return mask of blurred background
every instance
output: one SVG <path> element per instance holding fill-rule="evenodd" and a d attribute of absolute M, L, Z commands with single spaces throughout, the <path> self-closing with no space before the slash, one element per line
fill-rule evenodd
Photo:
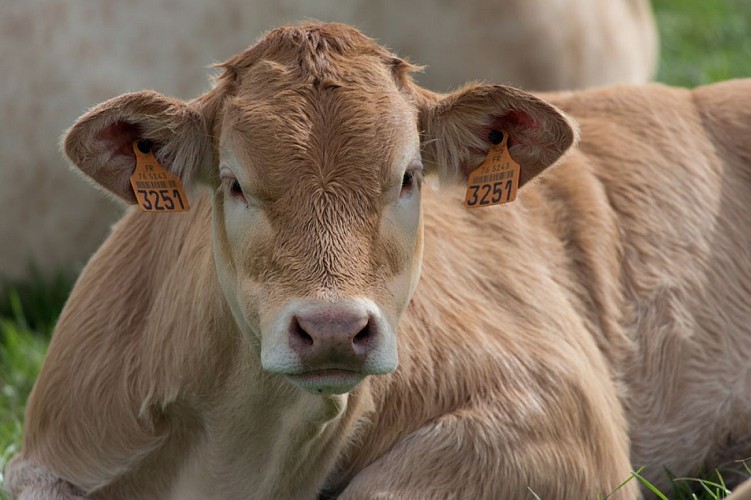
<path fill-rule="evenodd" d="M 206 3 L 190 0 L 126 1 L 0 0 L 0 109 L 4 114 L 0 126 L 0 486 L 4 462 L 20 448 L 23 407 L 43 358 L 54 323 L 80 268 L 101 242 L 122 209 L 69 170 L 56 145 L 61 134 L 87 108 L 120 93 L 148 88 L 186 99 L 209 89 L 208 65 L 226 59 L 255 41 L 263 32 L 278 25 L 308 18 L 351 23 L 410 61 L 427 66 L 417 81 L 433 90 L 449 90 L 471 79 L 510 84 L 532 90 L 558 90 L 655 80 L 672 85 L 691 87 L 725 79 L 751 76 L 751 0 L 480 0 L 459 2 L 448 0 L 377 1 L 234 0 Z"/>

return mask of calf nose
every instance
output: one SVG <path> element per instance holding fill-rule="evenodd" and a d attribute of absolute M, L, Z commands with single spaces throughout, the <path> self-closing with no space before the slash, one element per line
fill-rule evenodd
<path fill-rule="evenodd" d="M 289 334 L 290 347 L 299 355 L 303 364 L 326 365 L 345 368 L 358 369 L 370 351 L 374 349 L 378 333 L 376 323 L 370 316 L 368 311 L 346 305 L 327 304 L 297 312 L 292 316 Z"/>

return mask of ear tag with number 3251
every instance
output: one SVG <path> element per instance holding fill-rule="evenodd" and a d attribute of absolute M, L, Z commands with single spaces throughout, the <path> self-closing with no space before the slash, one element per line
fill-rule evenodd
<path fill-rule="evenodd" d="M 507 148 L 508 134 L 504 131 L 492 131 L 489 138 L 493 144 L 490 149 L 486 158 L 478 167 L 469 174 L 464 205 L 468 208 L 476 208 L 497 205 L 514 201 L 516 197 L 519 183 L 520 167 L 511 157 Z"/>
<path fill-rule="evenodd" d="M 180 179 L 162 166 L 156 159 L 151 149 L 150 141 L 142 140 L 133 142 L 133 148 L 136 158 L 136 167 L 130 178 L 130 182 L 139 206 L 142 211 L 149 212 L 179 212 L 189 210 L 190 206 Z"/>

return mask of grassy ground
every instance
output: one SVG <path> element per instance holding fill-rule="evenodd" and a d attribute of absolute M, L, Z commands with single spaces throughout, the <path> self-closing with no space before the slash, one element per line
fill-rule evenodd
<path fill-rule="evenodd" d="M 661 58 L 658 80 L 671 84 L 689 87 L 724 79 L 751 75 L 751 0 L 653 0 L 661 35 Z M 21 442 L 21 428 L 24 405 L 42 361 L 53 325 L 73 280 L 61 278 L 47 283 L 37 280 L 34 284 L 0 291 L 0 487 L 2 483 L 2 469 L 7 459 L 19 449 Z M 722 477 L 712 474 L 703 485 L 689 481 L 678 481 L 673 499 L 710 499 L 723 498 Z M 689 483 L 697 486 L 699 493 L 695 494 L 688 488 Z M 740 463 L 736 469 L 744 470 Z"/>
<path fill-rule="evenodd" d="M 6 462 L 19 450 L 21 443 L 23 414 L 25 403 L 41 365 L 55 321 L 64 303 L 72 283 L 72 279 L 60 278 L 51 281 L 35 280 L 33 284 L 4 289 L 0 295 L 0 488 L 3 482 L 3 469 Z M 0 499 L 5 499 L 4 495 L 0 491 Z"/>

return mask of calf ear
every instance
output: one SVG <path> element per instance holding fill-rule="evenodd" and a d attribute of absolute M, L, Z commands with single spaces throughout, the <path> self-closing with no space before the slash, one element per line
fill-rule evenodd
<path fill-rule="evenodd" d="M 62 143 L 65 154 L 76 167 L 105 189 L 130 203 L 136 202 L 129 180 L 136 166 L 136 160 L 133 145 L 134 141 L 143 140 L 151 141 L 155 157 L 163 166 L 189 184 L 199 175 L 199 170 L 204 163 L 210 150 L 206 123 L 200 112 L 191 108 L 189 104 L 151 91 L 143 91 L 119 96 L 96 106 L 79 118 L 65 134 Z"/>
<path fill-rule="evenodd" d="M 510 156 L 521 166 L 520 187 L 557 161 L 578 140 L 578 129 L 576 123 L 552 105 L 530 94 L 514 88 L 497 85 L 471 85 L 446 96 L 434 96 L 425 100 L 421 112 L 421 126 L 425 136 L 423 155 L 429 169 L 432 162 L 438 169 L 442 178 L 466 178 L 485 158 L 492 144 L 488 136 L 492 130 L 507 131 Z"/>

